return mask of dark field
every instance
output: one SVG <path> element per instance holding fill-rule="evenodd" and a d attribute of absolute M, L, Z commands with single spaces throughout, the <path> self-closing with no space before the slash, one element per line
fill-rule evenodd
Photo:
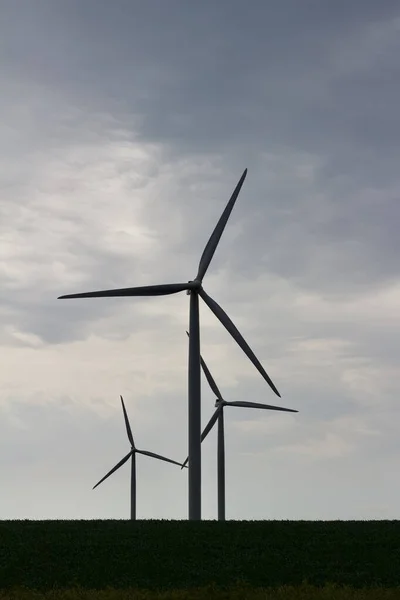
<path fill-rule="evenodd" d="M 257 589 L 241 586 L 232 587 L 226 590 L 219 590 L 215 588 L 202 588 L 183 590 L 156 591 L 128 589 L 88 590 L 77 588 L 73 589 L 55 590 L 44 592 L 20 589 L 12 591 L 0 591 L 0 600 L 400 600 L 400 589 L 373 588 L 356 589 L 348 587 L 337 587 L 331 586 L 319 587 L 303 586 L 294 587 L 286 586 L 281 588 Z"/>
<path fill-rule="evenodd" d="M 285 588 L 274 595 L 254 588 L 279 588 L 283 586 L 298 586 L 303 583 L 315 586 L 331 584 L 356 588 L 399 588 L 398 592 L 380 589 L 373 597 L 365 591 L 354 596 L 351 590 L 338 597 L 332 587 L 317 593 L 320 598 L 400 597 L 400 521 L 340 522 L 294 522 L 286 521 L 240 522 L 136 521 L 2 521 L 0 528 L 0 599 L 24 597 L 23 587 L 47 592 L 55 589 L 80 588 L 81 592 L 67 592 L 63 595 L 46 595 L 47 598 L 94 598 L 92 590 L 136 588 L 142 590 L 183 590 L 178 594 L 157 596 L 142 594 L 116 595 L 117 591 L 103 591 L 98 598 L 201 598 L 193 589 L 208 586 L 220 589 L 231 588 L 232 592 L 227 598 L 286 598 L 305 597 L 298 591 Z M 308 598 L 318 597 L 308 587 Z M 236 595 L 233 586 L 239 586 L 242 591 Z M 214 598 L 210 588 L 204 597 Z M 183 595 L 189 588 L 193 590 L 190 596 Z M 7 590 L 20 589 L 10 596 Z M 247 595 L 250 586 L 255 590 Z"/>

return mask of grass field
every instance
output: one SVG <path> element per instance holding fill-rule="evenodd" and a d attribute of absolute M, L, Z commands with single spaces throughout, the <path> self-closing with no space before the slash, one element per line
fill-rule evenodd
<path fill-rule="evenodd" d="M 102 591 L 77 589 L 57 590 L 42 592 L 37 592 L 29 590 L 19 589 L 12 591 L 0 592 L 0 600 L 398 600 L 400 596 L 400 589 L 387 589 L 383 588 L 369 589 L 357 589 L 346 587 L 325 586 L 320 588 L 302 585 L 294 587 L 286 586 L 279 588 L 272 588 L 256 589 L 248 587 L 237 586 L 226 590 L 220 590 L 210 587 L 186 590 L 172 590 L 159 592 L 130 589 L 116 590 L 111 589 Z"/>
<path fill-rule="evenodd" d="M 15 598 L 93 599 L 114 600 L 125 598 L 224 598 L 279 598 L 283 599 L 318 598 L 400 598 L 400 521 L 340 522 L 299 522 L 281 521 L 245 522 L 131 521 L 2 521 L 0 527 L 0 599 Z M 314 586 L 330 585 L 324 589 L 297 587 L 304 583 Z M 34 596 L 23 588 L 47 593 Z M 335 589 L 332 585 L 350 586 L 354 589 Z M 94 590 L 104 590 L 95 594 Z"/>

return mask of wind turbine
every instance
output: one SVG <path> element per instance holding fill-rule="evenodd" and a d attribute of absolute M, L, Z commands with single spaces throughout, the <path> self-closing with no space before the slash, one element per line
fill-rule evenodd
<path fill-rule="evenodd" d="M 240 401 L 228 402 L 224 400 L 220 391 L 211 373 L 202 357 L 200 355 L 201 366 L 211 389 L 216 396 L 216 400 L 215 404 L 216 410 L 204 430 L 201 436 L 201 442 L 204 440 L 213 428 L 218 420 L 217 455 L 217 476 L 218 498 L 218 520 L 225 521 L 225 450 L 224 427 L 224 407 L 228 406 L 288 412 L 297 413 L 297 410 L 289 409 L 275 406 L 252 402 Z M 188 457 L 181 466 L 184 468 L 188 461 Z M 186 332 L 189 337 L 189 333 Z"/>
<path fill-rule="evenodd" d="M 63 295 L 58 299 L 75 298 L 149 296 L 159 296 L 173 294 L 186 290 L 190 298 L 189 330 L 190 334 L 188 370 L 188 394 L 189 480 L 188 484 L 189 498 L 189 520 L 201 520 L 201 401 L 200 356 L 199 305 L 199 295 L 224 326 L 248 357 L 276 394 L 280 397 L 278 390 L 253 352 L 229 317 L 219 305 L 204 290 L 202 284 L 203 280 L 247 174 L 247 169 L 245 169 L 202 254 L 195 279 L 189 282 L 136 287 Z"/>
<path fill-rule="evenodd" d="M 131 519 L 136 520 L 136 454 L 140 454 L 154 458 L 180 466 L 184 468 L 182 464 L 160 455 L 147 451 L 137 449 L 135 445 L 128 417 L 122 396 L 120 396 L 122 405 L 127 434 L 129 440 L 131 444 L 131 449 L 129 453 L 114 467 L 92 488 L 94 489 L 121 467 L 131 458 Z"/>

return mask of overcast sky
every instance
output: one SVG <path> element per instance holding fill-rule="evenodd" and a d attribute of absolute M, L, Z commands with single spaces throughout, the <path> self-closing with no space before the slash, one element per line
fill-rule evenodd
<path fill-rule="evenodd" d="M 205 289 L 223 306 L 263 364 L 283 396 L 278 399 L 204 303 L 201 307 L 201 351 L 226 400 L 250 400 L 296 408 L 295 415 L 232 408 L 226 410 L 226 464 L 227 519 L 364 519 L 397 518 L 400 501 L 399 465 L 400 203 L 400 6 L 397 0 L 230 0 L 191 2 L 184 0 L 0 0 L 0 519 L 81 518 L 127 518 L 129 514 L 129 469 L 127 465 L 93 492 L 91 487 L 129 451 L 119 398 L 124 396 L 137 446 L 183 462 L 187 452 L 187 329 L 189 301 L 185 293 L 162 298 L 57 300 L 58 295 L 117 287 L 186 281 L 195 277 L 202 250 L 245 166 L 248 176 L 204 282 Z M 187 519 L 187 471 L 143 456 L 138 458 L 138 518 Z M 203 518 L 216 518 L 216 434 L 214 430 L 203 445 Z M 214 410 L 214 396 L 203 379 L 202 420 L 204 426 Z"/>

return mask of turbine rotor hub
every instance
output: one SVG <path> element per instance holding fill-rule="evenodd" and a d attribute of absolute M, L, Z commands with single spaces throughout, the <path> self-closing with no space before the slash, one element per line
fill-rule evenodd
<path fill-rule="evenodd" d="M 187 283 L 191 284 L 191 288 L 186 291 L 187 295 L 190 295 L 191 291 L 195 291 L 197 292 L 202 289 L 202 282 L 198 279 L 197 278 L 194 280 L 189 280 L 189 282 Z"/>

